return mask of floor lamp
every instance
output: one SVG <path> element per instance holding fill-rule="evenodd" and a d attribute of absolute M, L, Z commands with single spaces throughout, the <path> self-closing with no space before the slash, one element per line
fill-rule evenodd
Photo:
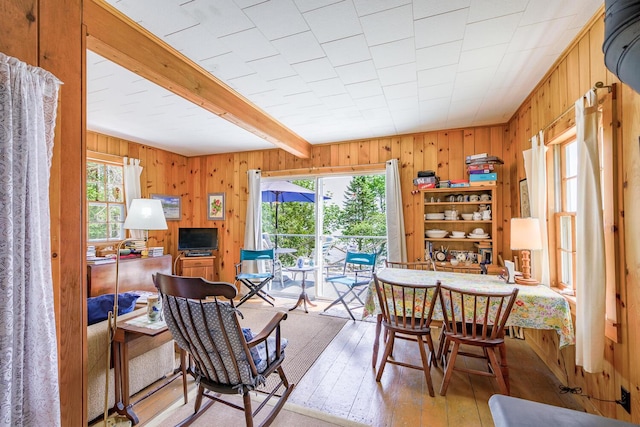
<path fill-rule="evenodd" d="M 522 276 L 515 276 L 515 283 L 526 285 L 536 285 L 539 283 L 536 279 L 531 277 L 530 260 L 530 251 L 542 249 L 540 230 L 540 223 L 538 218 L 511 218 L 511 239 L 510 243 L 511 249 L 521 250 L 522 270 Z"/>
<path fill-rule="evenodd" d="M 148 230 L 165 230 L 168 228 L 160 200 L 154 199 L 133 199 L 122 227 L 126 230 L 144 230 L 144 240 L 147 241 L 148 237 Z M 110 368 L 111 350 L 113 341 L 117 328 L 118 305 L 120 252 L 126 243 L 141 240 L 137 238 L 127 238 L 118 243 L 116 250 L 116 261 L 115 265 L 116 269 L 114 302 L 113 311 L 108 312 L 108 339 L 106 369 L 104 423 L 105 426 L 112 425 L 130 425 L 127 419 L 124 424 L 118 421 L 110 425 L 107 420 L 108 416 L 109 381 L 108 377 Z"/>

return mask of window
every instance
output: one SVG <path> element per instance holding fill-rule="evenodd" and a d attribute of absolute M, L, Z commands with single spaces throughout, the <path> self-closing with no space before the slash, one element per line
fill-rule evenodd
<path fill-rule="evenodd" d="M 105 242 L 122 240 L 124 236 L 123 224 L 125 216 L 125 199 L 123 177 L 123 164 L 96 158 L 88 158 L 86 171 L 87 189 L 87 237 L 89 242 Z"/>
<path fill-rule="evenodd" d="M 555 213 L 556 229 L 556 253 L 557 277 L 559 286 L 565 289 L 568 294 L 575 294 L 576 256 L 576 232 L 575 224 L 577 204 L 577 143 L 574 139 L 561 145 L 555 147 L 556 153 L 554 157 L 556 161 L 555 169 L 558 175 L 556 194 L 556 204 L 560 209 Z"/>

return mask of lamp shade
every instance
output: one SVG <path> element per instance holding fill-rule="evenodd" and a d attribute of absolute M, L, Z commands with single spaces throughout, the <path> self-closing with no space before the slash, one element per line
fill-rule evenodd
<path fill-rule="evenodd" d="M 511 249 L 522 250 L 538 250 L 542 249 L 540 229 L 540 223 L 538 218 L 511 218 L 511 239 L 510 243 Z"/>
<path fill-rule="evenodd" d="M 164 230 L 168 228 L 161 202 L 160 200 L 152 199 L 133 199 L 128 211 L 124 224 L 124 229 L 153 230 Z"/>

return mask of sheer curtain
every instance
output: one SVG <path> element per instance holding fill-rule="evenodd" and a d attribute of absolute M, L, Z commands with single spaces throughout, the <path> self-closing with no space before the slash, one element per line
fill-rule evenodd
<path fill-rule="evenodd" d="M 600 183 L 600 165 L 597 134 L 598 130 L 598 118 L 595 91 L 591 90 L 575 103 L 576 118 L 578 162 L 577 181 L 578 200 L 576 222 L 576 244 L 577 248 L 576 265 L 576 287 L 577 293 L 576 316 L 576 364 L 584 367 L 585 371 L 593 373 L 602 372 L 604 359 L 606 302 L 605 291 L 605 263 L 601 253 L 605 246 L 602 204 L 602 195 Z"/>
<path fill-rule="evenodd" d="M 51 265 L 49 197 L 49 181 L 59 82 L 51 73 L 0 53 L 0 266 L 0 325 L 0 425 L 13 426 L 27 425 L 60 426 L 60 411 L 56 334 Z"/>
<path fill-rule="evenodd" d="M 126 201 L 125 199 L 127 210 L 129 208 L 133 199 L 142 198 L 141 189 L 140 177 L 143 169 L 140 165 L 140 160 L 138 159 L 129 158 L 125 157 L 123 160 L 124 176 L 124 186 Z M 129 229 L 130 237 L 136 239 L 144 239 L 145 235 L 145 230 L 132 230 L 134 229 L 130 230 Z"/>
<path fill-rule="evenodd" d="M 402 197 L 398 165 L 398 159 L 392 159 L 386 162 L 386 185 L 385 190 L 386 206 L 387 244 L 388 259 L 392 261 L 403 262 L 407 262 L 406 240 L 403 214 Z"/>
<path fill-rule="evenodd" d="M 244 243 L 244 249 L 262 249 L 262 229 L 261 206 L 261 170 L 250 170 L 247 172 L 248 178 L 248 190 L 249 190 L 247 207 L 246 220 Z"/>
<path fill-rule="evenodd" d="M 550 286 L 550 274 L 547 223 L 547 206 L 546 153 L 547 149 L 544 143 L 542 130 L 537 137 L 535 134 L 531 139 L 532 148 L 523 152 L 524 163 L 527 180 L 527 185 L 530 199 L 531 217 L 539 219 L 540 225 L 542 249 L 531 252 L 532 260 L 532 276 L 537 279 L 546 286 Z"/>

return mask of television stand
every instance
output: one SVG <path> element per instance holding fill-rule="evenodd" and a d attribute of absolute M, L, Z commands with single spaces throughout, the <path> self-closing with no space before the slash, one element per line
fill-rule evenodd
<path fill-rule="evenodd" d="M 176 275 L 191 277 L 202 277 L 207 280 L 211 281 L 215 281 L 216 279 L 215 256 L 204 256 L 186 257 L 187 256 L 178 258 L 177 271 Z"/>

